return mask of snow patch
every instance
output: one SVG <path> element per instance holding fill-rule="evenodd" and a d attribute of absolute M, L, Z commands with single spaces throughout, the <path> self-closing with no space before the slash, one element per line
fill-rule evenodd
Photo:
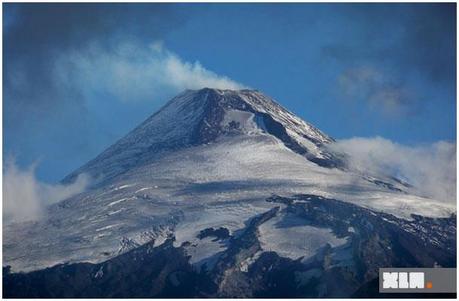
<path fill-rule="evenodd" d="M 333 234 L 331 229 L 314 227 L 306 224 L 304 219 L 293 216 L 280 215 L 262 224 L 259 228 L 259 238 L 261 246 L 264 251 L 271 251 L 275 252 L 280 256 L 295 259 L 302 257 L 305 259 L 309 258 L 316 254 L 318 250 L 328 244 L 332 247 L 336 247 L 345 244 L 348 240 L 345 238 L 338 238 Z"/>

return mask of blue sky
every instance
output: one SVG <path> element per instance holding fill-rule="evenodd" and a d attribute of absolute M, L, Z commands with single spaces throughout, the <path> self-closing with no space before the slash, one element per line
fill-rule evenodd
<path fill-rule="evenodd" d="M 99 4 L 84 5 L 56 4 L 3 4 L 4 64 L 3 100 L 4 158 L 14 157 L 22 168 L 36 163 L 38 179 L 50 182 L 57 181 L 96 155 L 142 121 L 183 88 L 195 88 L 205 84 L 241 85 L 260 90 L 276 99 L 287 108 L 336 139 L 380 136 L 403 145 L 428 145 L 441 140 L 456 141 L 456 4 L 143 4 L 121 5 Z"/>

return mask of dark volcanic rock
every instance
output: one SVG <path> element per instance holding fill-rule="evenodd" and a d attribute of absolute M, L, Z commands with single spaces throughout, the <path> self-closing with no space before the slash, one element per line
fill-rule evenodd
<path fill-rule="evenodd" d="M 211 228 L 207 228 L 203 230 L 201 230 L 197 237 L 201 239 L 205 238 L 206 237 L 215 237 L 215 240 L 223 240 L 227 238 L 229 238 L 230 234 L 229 235 L 229 230 L 224 227 L 221 227 L 217 229 Z"/>

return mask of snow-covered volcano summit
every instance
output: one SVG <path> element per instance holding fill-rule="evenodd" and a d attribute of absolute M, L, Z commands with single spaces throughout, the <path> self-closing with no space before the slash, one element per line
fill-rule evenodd
<path fill-rule="evenodd" d="M 255 90 L 221 90 L 205 88 L 200 90 L 187 90 L 171 100 L 158 111 L 132 131 L 94 159 L 67 177 L 64 181 L 71 181 L 80 173 L 88 173 L 99 181 L 110 179 L 133 168 L 150 162 L 162 154 L 184 148 L 213 143 L 226 136 L 245 135 L 272 135 L 293 151 L 322 166 L 336 166 L 339 162 L 330 155 L 322 146 L 334 140 L 313 126 L 305 122 L 281 106 L 270 98 Z"/>
<path fill-rule="evenodd" d="M 352 261 L 353 248 L 358 246 L 355 229 L 372 232 L 375 227 L 397 227 L 413 236 L 412 214 L 437 218 L 448 217 L 455 212 L 455 207 L 418 196 L 408 187 L 393 179 L 357 174 L 347 169 L 339 157 L 328 151 L 327 144 L 333 143 L 333 139 L 288 111 L 271 99 L 256 91 L 246 90 L 239 91 L 204 89 L 196 91 L 186 91 L 173 99 L 131 132 L 64 180 L 69 182 L 81 173 L 89 174 L 95 181 L 88 191 L 50 206 L 46 219 L 32 223 L 4 226 L 4 264 L 11 265 L 13 270 L 29 271 L 48 267 L 58 263 L 104 262 L 150 242 L 155 249 L 172 239 L 172 246 L 186 253 L 190 264 L 199 269 L 204 265 L 225 279 L 228 269 L 235 269 L 245 274 L 264 252 L 272 252 L 290 260 L 311 260 L 325 247 L 337 253 L 338 266 L 347 267 L 358 263 Z M 237 255 L 237 263 L 231 263 L 227 270 L 221 261 L 233 257 L 242 233 L 253 233 L 249 252 Z M 432 243 L 445 245 L 455 237 L 444 236 Z M 369 225 L 365 219 L 377 219 L 379 224 Z"/>

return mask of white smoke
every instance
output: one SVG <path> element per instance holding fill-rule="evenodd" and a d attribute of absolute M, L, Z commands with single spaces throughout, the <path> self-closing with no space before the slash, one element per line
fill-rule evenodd
<path fill-rule="evenodd" d="M 215 88 L 222 89 L 243 89 L 243 85 L 232 80 L 225 76 L 219 75 L 207 69 L 198 61 L 190 62 L 182 60 L 179 56 L 165 48 L 161 42 L 157 41 L 146 47 L 141 44 L 133 42 L 122 42 L 115 48 L 108 49 L 96 43 L 90 44 L 85 48 L 63 53 L 55 59 L 53 66 L 53 79 L 62 90 L 69 91 L 80 91 L 88 102 L 95 95 L 111 95 L 113 99 L 126 102 L 131 101 L 149 101 L 162 100 L 167 95 L 174 95 L 187 89 Z"/>

